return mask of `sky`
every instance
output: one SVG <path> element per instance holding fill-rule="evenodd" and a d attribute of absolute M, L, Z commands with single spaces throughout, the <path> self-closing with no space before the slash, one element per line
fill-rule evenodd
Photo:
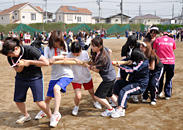
<path fill-rule="evenodd" d="M 173 6 L 174 4 L 174 17 L 180 16 L 181 14 L 183 4 L 183 0 L 123 0 L 123 14 L 130 16 L 132 18 L 136 16 L 139 16 L 139 10 L 141 7 L 141 11 L 142 15 L 148 14 L 152 14 L 158 16 L 162 18 L 172 18 Z M 55 13 L 58 8 L 62 5 L 73 6 L 75 6 L 79 8 L 85 8 L 89 9 L 92 13 L 92 17 L 97 16 L 98 18 L 99 14 L 99 6 L 96 1 L 100 1 L 101 13 L 100 17 L 106 18 L 117 14 L 121 12 L 120 8 L 120 4 L 121 0 L 47 0 L 47 11 L 54 13 Z M 45 9 L 45 0 L 0 0 L 0 10 L 6 9 L 14 5 L 13 4 L 13 3 L 18 4 L 28 2 L 36 6 L 40 6 L 44 11 Z"/>

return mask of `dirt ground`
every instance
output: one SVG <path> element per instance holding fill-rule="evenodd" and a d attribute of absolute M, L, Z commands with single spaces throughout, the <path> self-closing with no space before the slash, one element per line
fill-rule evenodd
<path fill-rule="evenodd" d="M 100 117 L 100 113 L 106 109 L 99 110 L 95 109 L 93 105 L 93 101 L 91 97 L 87 91 L 82 90 L 83 95 L 80 104 L 80 108 L 78 116 L 72 116 L 71 112 L 74 106 L 74 92 L 72 88 L 71 83 L 67 88 L 67 92 L 64 94 L 62 94 L 62 99 L 60 107 L 60 113 L 63 115 L 57 127 L 58 128 L 49 128 L 49 118 L 44 118 L 40 120 L 34 120 L 35 115 L 39 112 L 39 109 L 33 101 L 32 94 L 30 90 L 28 91 L 27 98 L 26 102 L 28 111 L 32 118 L 32 120 L 21 125 L 15 123 L 15 122 L 21 114 L 13 101 L 15 71 L 13 69 L 9 69 L 9 65 L 7 61 L 5 56 L 0 55 L 0 94 L 0 130 L 17 130 L 21 129 L 28 130 L 47 130 L 51 129 L 72 130 L 78 129 L 79 130 L 119 130 L 117 129 L 124 130 L 136 130 L 134 129 L 143 130 L 147 129 L 154 130 L 179 130 L 183 129 L 183 81 L 183 67 L 182 63 L 183 53 L 183 43 L 177 42 L 177 48 L 175 51 L 176 60 L 175 69 L 175 74 L 173 80 L 173 92 L 171 100 L 159 99 L 157 101 L 157 106 L 151 106 L 149 102 L 145 104 L 140 102 L 135 104 L 131 99 L 129 99 L 125 117 L 113 119 L 109 117 Z M 111 59 L 114 60 L 120 60 L 120 53 L 121 47 L 126 41 L 122 39 L 111 40 L 104 40 L 104 45 L 109 48 L 113 51 Z M 45 97 L 47 92 L 48 84 L 50 79 L 51 67 L 44 67 L 42 68 L 44 75 L 44 83 L 45 87 L 44 91 Z M 95 91 L 101 81 L 99 74 L 91 72 L 93 78 L 95 89 Z M 50 106 L 53 111 L 54 105 L 53 99 Z M 114 69 L 117 71 L 117 68 Z"/>

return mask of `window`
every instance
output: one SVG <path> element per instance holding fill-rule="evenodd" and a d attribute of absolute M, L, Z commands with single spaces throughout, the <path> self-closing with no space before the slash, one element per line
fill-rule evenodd
<path fill-rule="evenodd" d="M 158 22 L 160 21 L 158 20 L 157 20 Z"/>
<path fill-rule="evenodd" d="M 31 20 L 36 20 L 36 14 L 31 14 Z"/>
<path fill-rule="evenodd" d="M 150 22 L 150 20 L 147 21 Z"/>
<path fill-rule="evenodd" d="M 3 16 L 1 19 L 3 20 Z"/>
<path fill-rule="evenodd" d="M 114 20 L 117 22 L 118 20 L 119 19 Z"/>
<path fill-rule="evenodd" d="M 25 16 L 22 16 L 22 18 L 25 18 Z"/>
<path fill-rule="evenodd" d="M 81 17 L 77 17 L 77 22 L 81 22 Z"/>
<path fill-rule="evenodd" d="M 59 20 L 61 20 L 61 15 L 59 15 Z"/>
<path fill-rule="evenodd" d="M 76 19 L 77 19 L 76 15 L 75 18 Z"/>
<path fill-rule="evenodd" d="M 73 16 L 70 14 L 67 15 L 67 20 L 70 21 L 74 20 L 73 19 Z"/>
<path fill-rule="evenodd" d="M 12 16 L 12 19 L 14 19 L 14 16 Z"/>
<path fill-rule="evenodd" d="M 17 15 L 17 13 L 14 14 Z"/>

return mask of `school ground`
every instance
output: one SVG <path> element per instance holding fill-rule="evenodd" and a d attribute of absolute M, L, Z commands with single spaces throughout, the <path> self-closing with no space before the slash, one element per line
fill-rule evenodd
<path fill-rule="evenodd" d="M 119 130 L 143 130 L 147 129 L 152 130 L 179 130 L 183 129 L 183 64 L 183 43 L 177 42 L 177 48 L 175 51 L 176 60 L 175 69 L 175 74 L 173 80 L 173 92 L 171 100 L 159 99 L 157 101 L 157 105 L 153 106 L 149 105 L 149 102 L 145 104 L 140 102 L 135 104 L 131 99 L 129 99 L 125 117 L 113 119 L 109 117 L 101 117 L 100 114 L 106 109 L 98 110 L 94 108 L 92 99 L 86 91 L 82 90 L 83 96 L 80 104 L 80 108 L 78 116 L 72 116 L 71 112 L 74 106 L 74 92 L 70 84 L 67 88 L 67 92 L 64 94 L 62 94 L 62 98 L 60 110 L 62 117 L 57 127 L 52 129 L 59 130 Z M 14 83 L 15 72 L 13 69 L 9 69 L 9 66 L 5 56 L 0 55 L 0 113 L 0 130 L 17 130 L 21 129 L 28 130 L 50 130 L 48 117 L 38 121 L 33 119 L 39 111 L 39 109 L 33 101 L 31 91 L 28 91 L 27 100 L 27 105 L 28 111 L 32 118 L 32 120 L 22 125 L 16 124 L 15 122 L 21 114 L 13 101 Z M 121 46 L 127 41 L 123 39 L 108 39 L 104 41 L 104 45 L 109 48 L 113 51 L 111 60 L 120 60 Z M 45 95 L 46 97 L 47 88 L 50 78 L 51 66 L 47 67 L 43 67 L 45 91 Z M 92 72 L 93 82 L 94 80 L 95 91 L 101 81 L 100 76 L 96 73 Z M 53 111 L 54 105 L 53 99 L 50 106 Z M 114 69 L 117 71 L 117 68 Z"/>

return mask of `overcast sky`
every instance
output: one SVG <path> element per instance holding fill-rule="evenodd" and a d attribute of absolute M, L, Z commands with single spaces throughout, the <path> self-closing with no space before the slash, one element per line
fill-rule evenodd
<path fill-rule="evenodd" d="M 182 3 L 181 3 L 183 0 L 123 0 L 123 13 L 131 17 L 132 18 L 135 16 L 139 16 L 139 8 L 141 5 L 141 9 L 142 15 L 149 14 L 155 14 L 160 17 L 165 18 L 172 18 L 172 14 L 173 4 L 174 6 L 174 16 L 177 16 L 181 14 L 182 8 Z M 62 5 L 64 5 L 75 6 L 79 8 L 86 8 L 90 10 L 93 13 L 92 16 L 99 16 L 99 7 L 96 1 L 100 1 L 98 0 L 47 0 L 48 5 L 47 6 L 47 11 L 55 13 L 58 8 Z M 120 13 L 120 4 L 121 0 L 100 0 L 101 10 L 101 17 L 105 17 L 104 18 Z M 45 1 L 43 0 L 0 0 L 0 10 L 2 10 L 10 7 L 13 6 L 13 1 L 17 4 L 28 2 L 29 2 L 34 5 L 39 6 L 45 10 Z"/>

